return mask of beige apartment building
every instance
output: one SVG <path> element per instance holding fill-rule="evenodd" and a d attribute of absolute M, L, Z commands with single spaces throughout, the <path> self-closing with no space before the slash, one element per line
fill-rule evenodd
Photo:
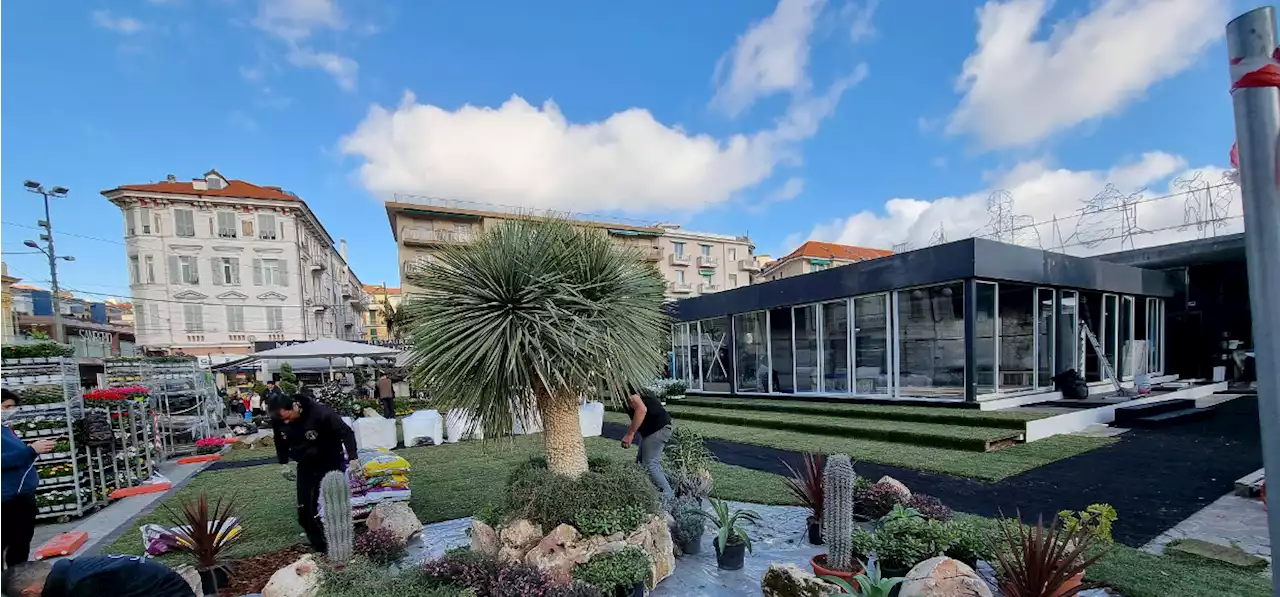
<path fill-rule="evenodd" d="M 816 241 L 807 241 L 794 251 L 779 259 L 765 264 L 760 271 L 757 281 L 770 281 L 814 272 L 849 264 L 892 255 L 892 251 L 849 245 Z"/>
<path fill-rule="evenodd" d="M 648 260 L 656 264 L 666 280 L 668 298 L 677 299 L 748 285 L 760 270 L 754 256 L 754 245 L 748 237 L 690 231 L 674 224 L 650 224 L 593 217 L 571 219 L 575 225 L 600 231 L 621 245 L 637 247 Z M 480 203 L 415 197 L 398 196 L 396 201 L 386 202 L 385 208 L 397 246 L 402 287 L 407 292 L 414 291 L 406 276 L 417 261 L 430 261 L 442 247 L 468 243 L 485 230 L 513 217 L 547 217 L 536 212 Z"/>

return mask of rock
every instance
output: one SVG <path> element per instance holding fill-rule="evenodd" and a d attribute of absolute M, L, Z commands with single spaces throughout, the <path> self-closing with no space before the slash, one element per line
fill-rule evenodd
<path fill-rule="evenodd" d="M 942 556 L 938 556 L 919 563 L 908 572 L 901 586 L 900 597 L 992 597 L 992 591 L 977 573 L 967 565 L 957 560 Z"/>
<path fill-rule="evenodd" d="M 188 584 L 192 588 L 194 595 L 203 595 L 203 588 L 202 581 L 200 577 L 199 571 L 192 566 L 188 565 L 183 565 L 173 568 Z"/>
<path fill-rule="evenodd" d="M 271 577 L 261 593 L 262 597 L 314 597 L 319 590 L 321 578 L 320 569 L 313 554 L 308 554 L 288 566 L 277 571 Z"/>
<path fill-rule="evenodd" d="M 372 407 L 363 409 L 362 414 L 363 417 L 374 418 L 383 418 L 381 414 L 376 410 Z"/>
<path fill-rule="evenodd" d="M 651 557 L 652 562 L 650 580 L 647 586 L 652 589 L 663 580 L 672 574 L 675 568 L 674 544 L 664 516 L 655 515 L 626 539 L 626 544 L 639 547 Z"/>
<path fill-rule="evenodd" d="M 840 589 L 836 585 L 827 582 L 793 564 L 771 564 L 764 574 L 761 581 L 761 589 L 764 597 L 821 597 L 839 593 Z"/>
<path fill-rule="evenodd" d="M 473 519 L 471 529 L 471 540 L 470 549 L 474 552 L 483 554 L 487 556 L 497 556 L 499 549 L 499 540 L 497 532 L 491 527 L 483 522 Z"/>
<path fill-rule="evenodd" d="M 231 448 L 234 450 L 250 449 L 254 447 L 252 443 L 244 441 L 238 441 L 231 444 Z"/>
<path fill-rule="evenodd" d="M 499 552 L 499 559 L 506 562 L 517 563 L 522 562 L 526 553 L 543 538 L 542 528 L 526 519 L 517 519 L 499 530 L 500 547 Z"/>
<path fill-rule="evenodd" d="M 535 547 L 527 552 L 524 558 L 524 563 L 542 570 L 558 584 L 567 584 L 572 582 L 572 571 L 575 565 L 587 562 L 587 550 L 578 543 L 581 537 L 575 528 L 566 524 L 561 524 L 544 537 Z"/>
<path fill-rule="evenodd" d="M 406 502 L 381 502 L 374 506 L 367 519 L 366 523 L 369 530 L 387 529 L 394 533 L 400 540 L 405 541 L 422 530 L 423 526 Z"/>
<path fill-rule="evenodd" d="M 274 448 L 274 436 L 271 434 L 267 434 L 254 441 L 252 445 L 256 448 Z"/>
<path fill-rule="evenodd" d="M 892 487 L 903 496 L 903 500 L 904 502 L 910 499 L 912 494 L 905 484 L 887 475 L 881 478 L 876 484 L 886 484 Z"/>
<path fill-rule="evenodd" d="M 1174 551 L 1192 555 L 1224 563 L 1233 566 L 1243 568 L 1265 568 L 1267 561 L 1261 557 L 1250 554 L 1236 545 L 1227 546 L 1197 539 L 1178 539 L 1166 545 L 1164 552 Z"/>

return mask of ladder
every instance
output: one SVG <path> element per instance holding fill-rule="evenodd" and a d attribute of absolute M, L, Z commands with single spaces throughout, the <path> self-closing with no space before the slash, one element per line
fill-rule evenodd
<path fill-rule="evenodd" d="M 1103 349 L 1099 341 L 1090 329 L 1088 324 L 1082 322 L 1081 325 L 1082 334 L 1087 340 L 1093 348 L 1096 354 L 1104 376 L 1112 380 L 1118 395 L 1123 396 L 1129 395 L 1128 391 L 1122 385 L 1118 375 L 1112 365 L 1107 359 Z"/>

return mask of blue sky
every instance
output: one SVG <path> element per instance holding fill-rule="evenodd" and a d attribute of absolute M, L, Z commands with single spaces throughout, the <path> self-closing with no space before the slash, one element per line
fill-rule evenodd
<path fill-rule="evenodd" d="M 782 254 L 809 238 L 888 248 L 972 235 L 988 223 L 987 196 L 1006 189 L 1021 223 L 1068 215 L 1110 182 L 1126 193 L 1163 194 L 1179 176 L 1218 182 L 1234 135 L 1222 30 L 1227 19 L 1254 5 L 1200 0 L 991 1 L 743 0 L 536 3 L 301 0 L 124 0 L 116 2 L 11 2 L 2 25 L 7 108 L 3 113 L 3 252 L 12 273 L 43 286 L 48 274 L 41 255 L 21 254 L 43 207 L 21 188 L 25 178 L 73 190 L 53 207 L 59 251 L 77 258 L 59 269 L 64 285 L 85 292 L 128 296 L 120 214 L 98 192 L 122 184 L 195 177 L 212 167 L 232 178 L 285 187 L 305 199 L 335 238 L 347 238 L 352 266 L 366 283 L 398 283 L 394 246 L 381 202 L 397 192 L 680 223 L 695 230 L 752 235 L 760 253 Z M 1184 204 L 1144 204 L 1141 245 L 1175 239 Z"/>

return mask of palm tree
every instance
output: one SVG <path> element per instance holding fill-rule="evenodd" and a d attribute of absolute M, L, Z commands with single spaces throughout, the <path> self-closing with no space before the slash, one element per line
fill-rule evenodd
<path fill-rule="evenodd" d="M 386 301 L 385 294 L 381 309 L 382 315 L 388 336 L 399 339 L 403 331 L 403 325 L 406 314 L 404 310 Z"/>
<path fill-rule="evenodd" d="M 422 290 L 401 307 L 407 312 L 413 343 L 409 365 L 413 379 L 428 388 L 443 409 L 460 408 L 472 411 L 487 437 L 500 437 L 512 432 L 513 416 L 523 421 L 539 415 L 544 428 L 545 453 L 550 472 L 576 477 L 587 471 L 587 458 L 579 424 L 580 398 L 593 393 L 618 398 L 627 386 L 648 383 L 664 361 L 663 339 L 669 323 L 662 311 L 664 284 L 661 274 L 636 251 L 618 248 L 601 232 L 577 228 L 560 219 L 518 219 L 504 222 L 467 246 L 446 248 L 433 263 L 423 263 L 408 275 L 413 285 Z"/>

